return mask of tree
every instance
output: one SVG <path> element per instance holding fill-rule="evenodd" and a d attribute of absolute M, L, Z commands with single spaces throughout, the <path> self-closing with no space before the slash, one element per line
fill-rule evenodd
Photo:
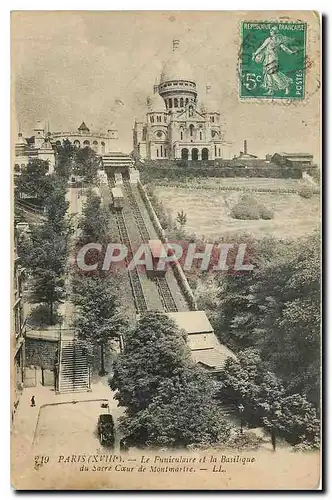
<path fill-rule="evenodd" d="M 256 328 L 258 343 L 263 359 L 267 361 L 271 369 L 295 392 L 303 393 L 319 408 L 320 378 L 320 352 L 321 318 L 320 237 L 318 233 L 314 234 L 298 241 L 296 246 L 290 248 L 286 259 L 266 267 L 262 273 L 261 278 L 256 284 L 253 291 L 256 296 L 262 298 L 259 308 L 260 312 Z"/>
<path fill-rule="evenodd" d="M 97 175 L 98 169 L 100 165 L 101 160 L 94 150 L 89 147 L 85 147 L 77 150 L 74 158 L 73 173 L 77 174 L 83 178 L 85 183 L 91 183 L 95 182 Z"/>
<path fill-rule="evenodd" d="M 125 406 L 127 414 L 131 416 L 141 410 L 146 409 L 156 394 L 162 381 L 180 374 L 192 365 L 189 349 L 186 342 L 186 334 L 178 329 L 173 321 L 162 313 L 158 312 L 149 312 L 140 318 L 135 328 L 126 332 L 124 339 L 124 349 L 115 362 L 113 377 L 110 384 L 112 389 L 117 391 L 115 397 L 121 406 Z"/>
<path fill-rule="evenodd" d="M 71 232 L 71 225 L 66 216 L 68 207 L 65 197 L 66 190 L 64 184 L 55 177 L 53 177 L 52 189 L 45 203 L 46 220 L 40 225 L 32 226 L 31 231 L 30 238 L 21 242 L 19 250 L 24 264 L 31 276 L 31 293 L 30 300 L 35 303 L 39 303 L 46 304 L 49 310 L 49 323 L 54 324 L 57 319 L 54 309 L 55 306 L 65 298 L 65 274 L 68 252 L 69 237 Z"/>
<path fill-rule="evenodd" d="M 64 299 L 65 295 L 64 287 L 65 283 L 63 276 L 58 276 L 50 267 L 43 269 L 40 268 L 35 271 L 33 276 L 32 291 L 30 295 L 30 301 L 34 303 L 42 303 L 47 305 L 49 310 L 49 324 L 52 325 L 56 323 L 54 315 L 54 305 L 60 302 Z"/>
<path fill-rule="evenodd" d="M 316 446 L 319 435 L 319 425 L 314 406 L 303 396 L 297 393 L 290 393 L 289 388 L 285 388 L 280 380 L 271 372 L 267 369 L 259 354 L 258 350 L 252 349 L 246 349 L 239 353 L 237 360 L 229 358 L 226 362 L 219 376 L 220 388 L 219 397 L 224 403 L 232 404 L 236 407 L 243 404 L 243 412 L 242 416 L 251 426 L 263 425 L 270 430 L 284 438 L 293 445 L 303 442 Z"/>
<path fill-rule="evenodd" d="M 93 347 L 96 346 L 100 349 L 100 375 L 106 375 L 104 360 L 105 349 L 108 347 L 110 340 L 119 338 L 126 324 L 126 322 L 120 313 L 117 298 L 117 291 L 114 282 L 105 274 L 97 274 L 93 276 L 85 276 L 77 277 L 73 282 L 73 302 L 77 308 L 77 313 L 74 322 L 74 326 L 78 333 L 80 339 L 84 340 Z"/>
<path fill-rule="evenodd" d="M 17 185 L 17 189 L 20 194 L 24 194 L 26 197 L 33 198 L 41 204 L 44 204 L 46 200 L 49 196 L 53 189 L 52 182 L 52 177 L 48 175 L 49 169 L 49 165 L 47 161 L 37 159 L 30 160 L 26 167 L 16 181 Z"/>
<path fill-rule="evenodd" d="M 214 399 L 211 381 L 206 374 L 199 369 L 192 368 L 183 371 L 183 373 L 164 379 L 160 384 L 150 404 L 143 410 L 135 414 L 132 418 L 124 417 L 121 422 L 121 429 L 126 435 L 130 435 L 131 440 L 137 445 L 176 448 L 184 448 L 190 445 L 206 446 L 227 441 L 230 430 L 230 425 L 220 417 L 220 411 Z"/>
<path fill-rule="evenodd" d="M 96 242 L 100 243 L 105 242 L 108 231 L 108 211 L 102 206 L 100 197 L 95 194 L 90 190 L 87 195 L 86 203 L 83 208 L 82 216 L 79 222 L 79 226 L 82 230 L 82 239 L 85 243 L 92 242 Z"/>
<path fill-rule="evenodd" d="M 121 428 L 126 437 L 126 442 L 136 446 L 165 446 L 175 448 L 198 444 L 209 444 L 228 440 L 229 427 L 224 421 L 214 398 L 214 385 L 209 376 L 193 363 L 185 332 L 178 329 L 173 320 L 161 312 L 149 312 L 142 316 L 135 327 L 127 332 L 124 339 L 124 349 L 115 362 L 113 377 L 110 382 L 111 389 L 117 391 L 115 397 L 121 406 L 126 406 L 125 415 L 121 420 Z"/>
<path fill-rule="evenodd" d="M 250 194 L 243 194 L 243 195 L 236 205 L 235 204 L 230 213 L 231 217 L 238 219 L 245 220 L 268 219 L 273 219 L 273 211 L 269 210 L 262 204 L 258 203 L 256 199 Z"/>
<path fill-rule="evenodd" d="M 69 209 L 69 203 L 66 199 L 66 183 L 59 180 L 54 180 L 53 190 L 50 194 L 45 204 L 45 208 L 47 220 L 48 225 L 51 225 L 55 232 L 59 235 L 69 236 L 67 235 L 72 232 L 72 227 L 70 221 L 67 217 L 68 207 Z"/>
<path fill-rule="evenodd" d="M 49 320 L 50 324 L 54 324 L 54 305 L 62 301 L 65 296 L 65 269 L 68 251 L 68 243 L 65 237 L 56 233 L 50 224 L 47 221 L 40 226 L 32 228 L 29 244 L 26 245 L 23 255 L 23 260 L 31 275 L 31 293 L 30 300 L 35 303 L 43 303 L 47 305 L 49 309 Z"/>
<path fill-rule="evenodd" d="M 181 212 L 178 212 L 177 215 L 177 219 L 176 219 L 178 223 L 179 223 L 181 227 L 184 226 L 187 222 L 187 217 L 182 208 Z"/>
<path fill-rule="evenodd" d="M 55 170 L 58 176 L 67 180 L 68 180 L 71 174 L 73 168 L 73 164 L 75 157 L 76 149 L 74 145 L 67 139 L 62 141 L 62 145 L 58 145 L 56 149 L 57 151 Z"/>
<path fill-rule="evenodd" d="M 268 363 L 269 369 L 279 377 L 285 385 L 290 386 L 294 392 L 303 393 L 319 408 L 320 350 L 320 240 L 318 232 L 312 235 L 290 242 L 281 242 L 272 238 L 250 243 L 247 250 L 255 267 L 252 272 L 239 275 L 222 275 L 219 279 L 219 294 L 220 300 L 218 317 L 216 323 L 216 331 L 221 341 L 226 343 L 236 350 L 251 346 L 258 348 L 264 361 Z"/>

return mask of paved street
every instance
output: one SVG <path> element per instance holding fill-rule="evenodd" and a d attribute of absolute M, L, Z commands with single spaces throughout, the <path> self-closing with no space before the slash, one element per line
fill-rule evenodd
<path fill-rule="evenodd" d="M 39 383 L 36 387 L 24 389 L 15 417 L 12 430 L 12 446 L 16 451 L 16 466 L 20 468 L 25 466 L 25 460 L 31 460 L 31 455 L 46 454 L 63 454 L 67 449 L 69 454 L 83 449 L 93 452 L 100 447 L 99 441 L 95 433 L 99 413 L 105 413 L 100 400 L 108 400 L 110 411 L 116 421 L 123 413 L 123 409 L 117 406 L 117 402 L 114 398 L 114 392 L 109 388 L 106 375 L 92 383 L 90 392 L 62 394 L 57 395 L 52 388 L 43 386 Z M 36 407 L 31 407 L 31 396 L 35 396 Z M 37 381 L 41 380 L 40 372 L 37 377 Z M 118 438 L 115 443 L 118 448 Z"/>

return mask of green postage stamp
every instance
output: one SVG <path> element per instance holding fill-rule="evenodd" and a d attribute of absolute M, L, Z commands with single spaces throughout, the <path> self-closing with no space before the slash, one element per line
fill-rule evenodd
<path fill-rule="evenodd" d="M 241 28 L 240 75 L 240 98 L 304 99 L 305 95 L 306 40 L 307 23 L 295 22 L 243 22 Z"/>

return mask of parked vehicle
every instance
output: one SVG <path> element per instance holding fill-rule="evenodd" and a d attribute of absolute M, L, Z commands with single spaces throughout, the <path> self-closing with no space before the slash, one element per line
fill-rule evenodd
<path fill-rule="evenodd" d="M 114 434 L 114 423 L 112 415 L 108 414 L 100 414 L 98 420 L 98 434 L 100 441 L 101 445 L 109 446 L 110 447 L 114 446 L 115 437 Z"/>

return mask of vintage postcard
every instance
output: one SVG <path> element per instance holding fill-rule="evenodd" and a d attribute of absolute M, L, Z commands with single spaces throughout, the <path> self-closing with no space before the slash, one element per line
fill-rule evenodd
<path fill-rule="evenodd" d="M 11 16 L 12 99 L 12 208 L 11 451 L 12 487 L 21 490 L 321 490 L 321 41 L 321 15 L 310 11 L 154 11 L 16 11 Z"/>

